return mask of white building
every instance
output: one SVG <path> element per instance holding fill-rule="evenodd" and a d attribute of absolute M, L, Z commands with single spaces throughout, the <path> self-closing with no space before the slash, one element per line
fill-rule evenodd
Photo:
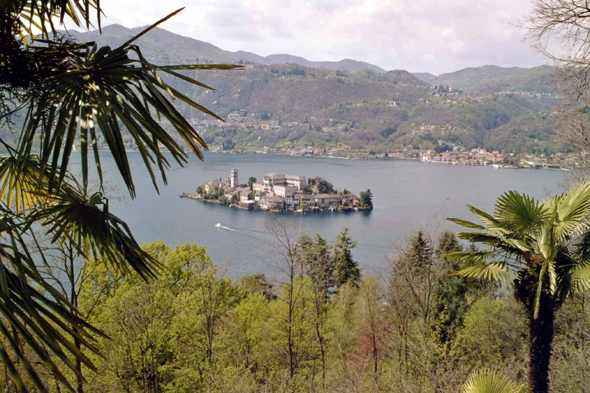
<path fill-rule="evenodd" d="M 296 186 L 292 185 L 277 185 L 273 186 L 273 191 L 275 195 L 285 198 L 288 196 L 292 196 L 298 189 Z"/>
<path fill-rule="evenodd" d="M 267 186 L 262 182 L 254 182 L 252 186 L 253 187 L 253 191 L 262 193 L 266 193 L 267 191 Z"/>
<path fill-rule="evenodd" d="M 305 176 L 291 175 L 278 174 L 270 173 L 265 175 L 263 181 L 266 186 L 270 188 L 277 185 L 280 186 L 286 186 L 288 185 L 297 187 L 297 190 L 301 190 L 306 186 L 306 181 Z"/>

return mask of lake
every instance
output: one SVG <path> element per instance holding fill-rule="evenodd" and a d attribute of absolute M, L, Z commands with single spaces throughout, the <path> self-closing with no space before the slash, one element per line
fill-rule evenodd
<path fill-rule="evenodd" d="M 297 232 L 313 235 L 318 233 L 332 242 L 344 227 L 348 227 L 353 238 L 359 240 L 353 254 L 366 274 L 381 273 L 385 264 L 385 257 L 395 255 L 397 246 L 401 245 L 409 235 L 418 230 L 424 230 L 433 233 L 442 229 L 461 230 L 458 226 L 445 221 L 446 217 L 473 219 L 465 204 L 471 204 L 491 213 L 496 198 L 508 190 L 516 190 L 541 198 L 563 191 L 567 171 L 498 169 L 482 167 L 436 164 L 402 160 L 347 160 L 295 157 L 279 155 L 243 155 L 206 153 L 204 162 L 193 158 L 182 168 L 175 165 L 168 173 L 168 186 L 160 186 L 160 196 L 156 192 L 138 153 L 129 153 L 137 189 L 137 199 L 111 200 L 110 211 L 126 221 L 138 240 L 149 242 L 160 239 L 171 245 L 195 241 L 205 246 L 215 262 L 227 266 L 229 276 L 236 278 L 246 274 L 270 273 L 277 256 L 272 246 L 272 238 L 266 228 L 266 223 L 274 217 L 292 227 Z M 301 175 L 308 177 L 322 176 L 339 189 L 347 189 L 356 194 L 371 188 L 375 209 L 371 212 L 338 213 L 276 214 L 240 210 L 178 197 L 184 192 L 194 192 L 199 185 L 215 178 L 228 178 L 232 167 L 238 168 L 240 181 L 245 183 L 251 175 L 260 180 L 268 172 Z M 118 183 L 112 159 L 103 157 L 104 168 L 111 167 L 110 182 Z M 126 189 L 120 188 L 113 194 L 122 196 L 126 195 Z M 228 229 L 214 228 L 218 221 Z"/>

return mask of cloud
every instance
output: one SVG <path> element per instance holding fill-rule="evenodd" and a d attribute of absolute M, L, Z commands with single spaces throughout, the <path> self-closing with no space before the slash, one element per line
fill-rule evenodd
<path fill-rule="evenodd" d="M 388 69 L 401 69 L 438 73 L 454 71 L 462 68 L 492 64 L 504 66 L 535 66 L 545 61 L 523 42 L 524 32 L 518 25 L 532 10 L 531 0 L 449 0 L 442 1 L 410 0 L 247 0 L 237 2 L 233 0 L 208 0 L 188 3 L 184 0 L 168 0 L 164 2 L 145 0 L 102 0 L 101 3 L 108 17 L 107 24 L 118 23 L 131 27 L 150 24 L 176 9 L 186 5 L 186 11 L 161 26 L 171 31 L 211 43 L 227 50 L 246 50 L 262 55 L 277 53 L 287 53 L 315 60 L 339 60 L 345 58 L 367 61 Z"/>

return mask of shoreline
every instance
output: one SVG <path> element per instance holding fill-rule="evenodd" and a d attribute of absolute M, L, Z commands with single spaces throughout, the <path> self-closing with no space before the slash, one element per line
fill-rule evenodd
<path fill-rule="evenodd" d="M 287 156 L 307 159 L 312 158 L 330 159 L 351 160 L 364 160 L 369 161 L 374 160 L 389 161 L 404 160 L 432 164 L 455 165 L 459 165 L 477 167 L 483 167 L 497 169 L 508 169 L 543 170 L 566 171 L 572 171 L 576 169 L 573 169 L 561 167 L 537 166 L 539 167 L 521 166 L 500 165 L 496 164 L 486 165 L 481 164 L 475 165 L 460 162 L 456 161 L 452 162 L 448 162 L 425 160 L 421 160 L 420 158 L 402 157 L 378 157 L 376 156 L 372 158 L 364 157 L 341 157 L 325 155 L 302 155 L 288 154 L 276 152 L 269 153 L 249 152 L 223 151 L 218 151 L 204 150 L 208 153 L 233 155 L 231 154 L 242 155 L 268 155 Z"/>

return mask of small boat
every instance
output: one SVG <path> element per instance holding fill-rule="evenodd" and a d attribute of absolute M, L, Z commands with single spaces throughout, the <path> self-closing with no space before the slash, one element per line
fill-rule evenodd
<path fill-rule="evenodd" d="M 215 227 L 220 228 L 222 228 L 223 227 L 221 223 L 217 223 L 216 225 L 215 223 Z"/>

